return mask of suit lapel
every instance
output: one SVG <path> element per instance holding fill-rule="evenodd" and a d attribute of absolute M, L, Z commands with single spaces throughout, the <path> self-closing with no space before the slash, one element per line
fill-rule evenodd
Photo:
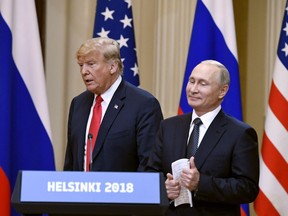
<path fill-rule="evenodd" d="M 187 114 L 185 114 L 183 115 L 179 126 L 178 124 L 176 129 L 175 127 L 176 132 L 177 130 L 178 132 L 177 136 L 179 141 L 179 142 L 176 143 L 183 143 L 183 145 L 177 146 L 174 149 L 175 157 L 178 158 L 185 158 L 186 156 L 187 146 L 187 142 L 189 134 L 189 130 L 191 122 L 192 117 L 192 113 L 191 112 Z M 177 127 L 182 128 L 180 131 Z"/>
<path fill-rule="evenodd" d="M 210 125 L 204 136 L 198 149 L 195 155 L 195 162 L 198 169 L 201 169 L 202 165 L 205 163 L 206 159 L 217 144 L 219 141 L 221 137 L 226 130 L 227 121 L 226 120 L 225 115 L 222 110 L 217 114 L 217 115 Z"/>
<path fill-rule="evenodd" d="M 121 110 L 124 105 L 124 100 L 126 96 L 126 85 L 124 81 L 122 80 L 119 86 L 113 96 L 109 104 L 99 130 L 95 146 L 93 153 L 93 158 L 95 158 L 99 153 L 105 141 L 107 135 L 115 119 Z"/>
<path fill-rule="evenodd" d="M 85 142 L 86 138 L 85 138 L 87 123 L 89 116 L 90 110 L 93 103 L 94 98 L 94 94 L 88 91 L 87 92 L 87 96 L 84 101 L 83 104 L 80 105 L 83 106 L 83 109 L 79 109 L 79 116 L 81 116 L 79 119 L 79 134 L 81 134 L 81 136 L 79 139 L 80 146 L 79 144 L 78 147 L 78 152 L 80 152 L 78 155 L 78 160 L 79 164 L 78 165 L 79 167 L 83 167 L 84 159 L 83 154 L 84 156 L 84 151 L 86 143 Z"/>

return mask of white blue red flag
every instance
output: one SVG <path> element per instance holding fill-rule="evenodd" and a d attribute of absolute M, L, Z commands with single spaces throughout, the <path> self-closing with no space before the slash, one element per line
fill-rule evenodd
<path fill-rule="evenodd" d="M 191 112 L 192 110 L 187 101 L 186 94 L 186 86 L 190 75 L 193 68 L 203 60 L 212 59 L 220 62 L 227 67 L 230 74 L 231 84 L 228 92 L 222 104 L 223 110 L 233 116 L 242 121 L 242 112 L 241 97 L 239 73 L 235 28 L 233 6 L 232 0 L 219 0 L 215 1 L 211 0 L 198 0 L 197 2 L 189 49 L 185 72 L 178 112 L 180 114 Z M 249 205 L 244 203 L 241 207 L 241 212 L 242 216 L 249 216 Z"/>
<path fill-rule="evenodd" d="M 120 50 L 121 56 L 124 66 L 123 76 L 125 80 L 136 86 L 140 85 L 138 69 L 138 65 L 137 58 L 134 31 L 133 17 L 132 12 L 132 5 L 131 0 L 119 0 L 115 1 L 103 0 L 98 0 L 97 2 L 94 29 L 93 37 L 108 37 L 113 39 L 117 41 L 120 45 Z"/>
<path fill-rule="evenodd" d="M 0 102 L 0 195 L 0 216 L 17 215 L 14 209 L 10 210 L 10 196 L 13 190 L 17 175 L 19 170 L 55 170 L 54 155 L 51 140 L 51 136 L 46 93 L 44 71 L 35 6 L 35 0 L 16 1 L 12 0 L 0 0 Z"/>
<path fill-rule="evenodd" d="M 260 163 L 260 179 L 259 184 L 260 188 L 260 192 L 254 204 L 255 210 L 258 216 L 271 215 L 271 216 L 282 215 L 288 215 L 288 113 L 288 35 L 288 1 L 286 3 L 280 35 L 276 57 L 273 76 L 270 91 L 264 131 L 262 145 Z"/>
<path fill-rule="evenodd" d="M 212 59 L 219 61 L 226 66 L 230 73 L 231 85 L 222 105 L 224 110 L 228 113 L 242 120 L 242 115 L 241 98 L 237 51 L 236 42 L 234 17 L 232 0 L 220 0 L 216 1 L 206 0 L 198 0 L 197 2 L 189 49 L 180 101 L 178 114 L 185 113 L 192 111 L 187 101 L 185 89 L 190 75 L 193 68 L 203 60 Z"/>

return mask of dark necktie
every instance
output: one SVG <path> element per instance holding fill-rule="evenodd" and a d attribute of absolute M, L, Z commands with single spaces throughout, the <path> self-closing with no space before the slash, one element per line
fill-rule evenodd
<path fill-rule="evenodd" d="M 198 147 L 199 133 L 199 128 L 202 123 L 201 119 L 199 118 L 195 118 L 193 122 L 194 123 L 194 127 L 189 139 L 189 141 L 187 147 L 187 152 L 186 154 L 187 158 L 191 158 L 190 157 L 195 155 L 196 152 Z"/>
<path fill-rule="evenodd" d="M 96 140 L 100 126 L 102 114 L 102 108 L 101 103 L 103 100 L 101 96 L 99 94 L 96 98 L 96 102 L 93 109 L 93 113 L 90 125 L 89 134 L 93 135 L 92 136 L 92 141 L 87 140 L 86 155 L 86 171 L 89 171 L 89 166 L 91 162 L 91 158 L 90 157 L 92 154 Z M 92 146 L 90 145 L 92 142 Z"/>

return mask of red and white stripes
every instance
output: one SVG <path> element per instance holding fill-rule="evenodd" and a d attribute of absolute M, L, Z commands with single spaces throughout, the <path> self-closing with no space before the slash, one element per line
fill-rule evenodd
<path fill-rule="evenodd" d="M 284 61 L 288 61 L 288 56 L 282 46 L 281 48 L 279 43 L 278 53 L 275 64 L 269 99 L 262 144 L 260 163 L 260 180 L 259 184 L 260 188 L 260 192 L 254 204 L 256 212 L 258 216 L 266 215 L 273 216 L 275 215 L 288 216 L 288 71 L 286 66 L 287 64 L 280 59 L 279 54 L 285 57 Z M 287 28 L 284 45 L 286 48 L 287 44 L 288 30 Z M 281 29 L 282 35 L 285 29 Z M 286 26 L 288 25 L 286 21 Z"/>

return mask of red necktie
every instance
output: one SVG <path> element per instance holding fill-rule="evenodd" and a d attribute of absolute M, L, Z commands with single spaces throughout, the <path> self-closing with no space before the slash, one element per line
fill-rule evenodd
<path fill-rule="evenodd" d="M 89 130 L 89 134 L 92 134 L 92 138 L 91 140 L 89 139 L 87 140 L 86 155 L 86 171 L 90 171 L 89 166 L 91 161 L 90 154 L 91 156 L 95 145 L 96 140 L 100 126 L 102 114 L 102 110 L 101 103 L 103 100 L 101 96 L 99 94 L 96 98 L 96 102 L 93 109 L 93 113 L 91 121 Z M 92 147 L 91 145 L 92 143 Z"/>

